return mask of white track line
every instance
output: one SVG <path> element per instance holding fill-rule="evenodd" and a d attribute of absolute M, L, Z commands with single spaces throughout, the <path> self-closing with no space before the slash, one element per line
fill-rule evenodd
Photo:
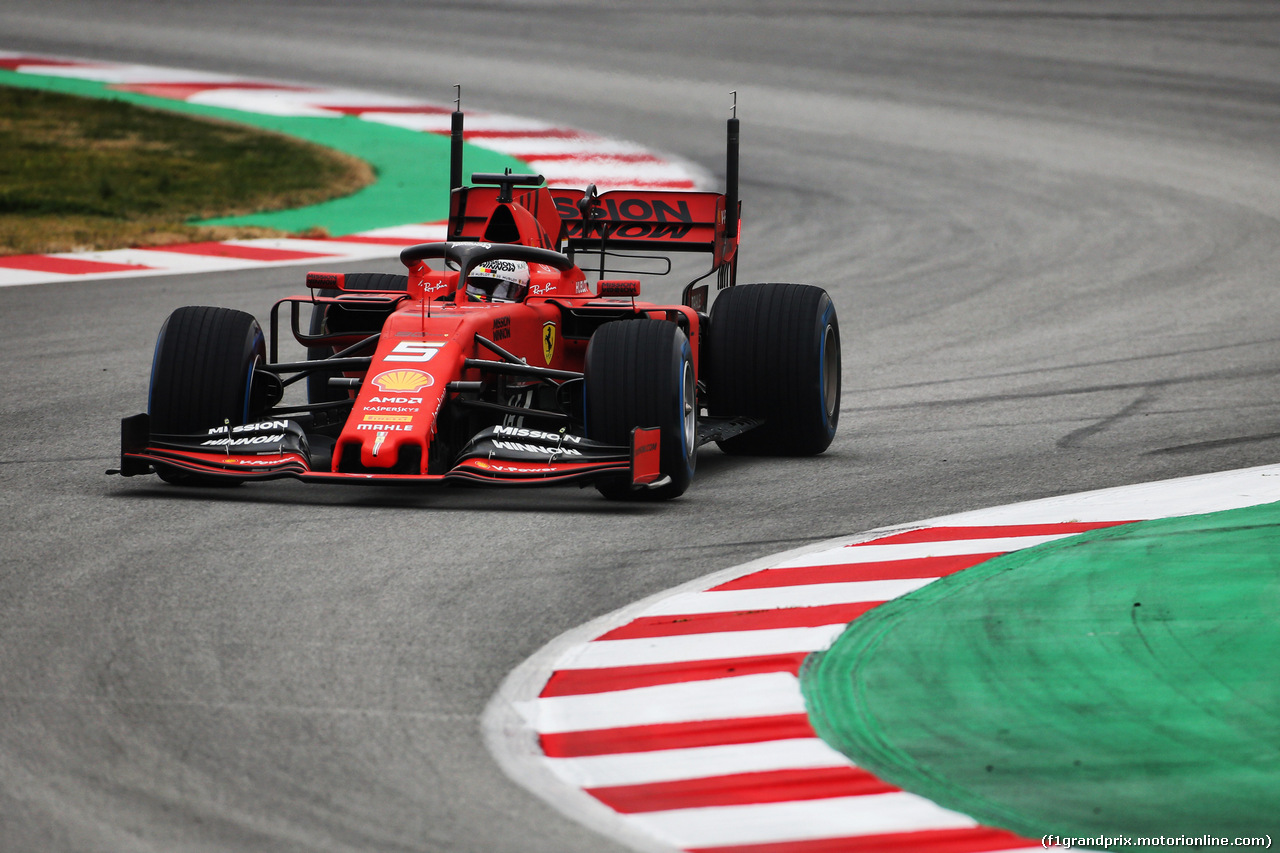
<path fill-rule="evenodd" d="M 817 738 L 798 738 L 766 742 L 586 757 L 547 759 L 548 766 L 564 781 L 582 788 L 590 788 L 675 781 L 733 774 L 756 773 L 790 769 L 846 767 L 849 763 L 847 758 Z"/>
<path fill-rule="evenodd" d="M 971 828 L 977 825 L 972 818 L 940 807 L 915 795 L 900 792 L 865 796 L 789 802 L 750 806 L 734 806 L 664 811 L 635 816 L 635 821 L 678 849 L 694 847 L 763 844 L 848 836 L 899 833 L 910 831 Z"/>
<path fill-rule="evenodd" d="M 659 663 L 710 660 L 816 651 L 827 648 L 842 631 L 844 623 L 813 628 L 790 628 L 738 631 L 595 642 L 561 664 L 562 669 L 584 669 L 625 666 L 640 666 Z M 706 595 L 733 595 L 710 593 Z"/>
<path fill-rule="evenodd" d="M 559 733 L 704 720 L 712 720 L 803 713 L 804 707 L 794 675 L 771 674 L 692 682 L 582 695 L 535 699 L 524 705 L 523 712 L 539 733 Z"/>

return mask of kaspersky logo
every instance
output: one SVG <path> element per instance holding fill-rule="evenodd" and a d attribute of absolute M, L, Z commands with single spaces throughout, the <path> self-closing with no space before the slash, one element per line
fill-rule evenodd
<path fill-rule="evenodd" d="M 405 369 L 398 369 L 384 372 L 374 377 L 371 382 L 384 392 L 407 393 L 415 393 L 434 384 L 434 380 L 432 376 L 421 371 Z"/>

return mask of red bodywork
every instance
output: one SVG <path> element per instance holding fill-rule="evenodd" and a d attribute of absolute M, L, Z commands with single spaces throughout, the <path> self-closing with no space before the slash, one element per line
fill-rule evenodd
<path fill-rule="evenodd" d="M 573 258 L 590 253 L 593 270 L 605 251 L 708 254 L 721 287 L 732 284 L 737 245 L 737 223 L 729 230 L 725 195 L 711 192 L 619 190 L 596 196 L 594 189 L 521 188 L 508 185 L 461 187 L 453 191 L 447 242 L 410 247 L 402 255 L 408 275 L 308 273 L 311 294 L 285 298 L 272 309 L 271 358 L 259 368 L 279 381 L 300 364 L 280 365 L 275 357 L 282 313 L 288 313 L 294 338 L 316 358 L 331 358 L 343 369 L 328 371 L 330 422 L 320 426 L 297 416 L 298 408 L 279 405 L 244 416 L 263 429 L 211 424 L 207 435 L 152 436 L 143 415 L 124 419 L 121 474 L 132 475 L 163 469 L 213 478 L 248 480 L 284 477 L 333 482 L 477 482 L 519 485 L 629 477 L 636 488 L 659 480 L 657 430 L 636 429 L 630 447 L 605 447 L 586 439 L 573 397 L 592 331 L 607 321 L 644 316 L 677 323 L 690 342 L 695 373 L 698 377 L 708 286 L 687 285 L 681 304 L 661 305 L 637 301 L 638 281 L 593 280 Z M 531 287 L 522 303 L 470 302 L 457 292 L 464 275 L 479 256 L 526 259 Z M 302 329 L 303 307 L 326 318 L 324 329 Z"/>

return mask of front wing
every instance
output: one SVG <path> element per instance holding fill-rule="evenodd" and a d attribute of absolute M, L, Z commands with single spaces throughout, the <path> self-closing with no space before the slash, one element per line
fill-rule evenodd
<path fill-rule="evenodd" d="M 121 419 L 121 468 L 109 471 L 127 477 L 161 472 L 193 475 L 212 481 L 239 482 L 288 478 L 320 483 L 417 485 L 447 483 L 519 486 L 585 483 L 627 476 L 634 489 L 654 488 L 666 482 L 659 469 L 660 430 L 639 428 L 632 431 L 630 447 L 608 445 L 577 436 L 508 427 L 490 427 L 478 433 L 456 458 L 450 470 L 442 474 L 415 474 L 368 472 L 339 472 L 313 469 L 313 457 L 305 433 L 294 420 L 271 420 L 249 425 L 209 429 L 205 434 L 173 435 L 152 434 L 147 413 Z"/>

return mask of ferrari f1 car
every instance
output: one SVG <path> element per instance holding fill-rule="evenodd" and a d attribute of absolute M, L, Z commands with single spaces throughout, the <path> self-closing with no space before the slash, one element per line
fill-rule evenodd
<path fill-rule="evenodd" d="M 545 187 L 541 175 L 478 173 L 462 185 L 462 117 L 454 116 L 448 240 L 411 246 L 400 252 L 406 274 L 309 272 L 309 294 L 281 299 L 271 310 L 269 339 L 252 315 L 223 307 L 179 307 L 163 325 L 156 344 L 147 412 L 123 419 L 120 475 L 155 474 L 171 484 L 202 485 L 288 477 L 325 483 L 540 485 L 564 483 L 592 484 L 610 499 L 667 499 L 681 495 L 691 483 L 698 446 L 713 441 L 728 453 L 796 455 L 821 454 L 836 434 L 840 396 L 840 343 L 836 309 L 824 289 L 802 284 L 735 284 L 739 242 L 738 119 L 728 121 L 727 192 Z M 680 305 L 640 302 L 641 281 L 617 273 L 668 274 L 677 251 L 709 254 L 711 266 L 683 287 Z M 305 360 L 279 360 L 280 329 L 285 321 Z"/>

